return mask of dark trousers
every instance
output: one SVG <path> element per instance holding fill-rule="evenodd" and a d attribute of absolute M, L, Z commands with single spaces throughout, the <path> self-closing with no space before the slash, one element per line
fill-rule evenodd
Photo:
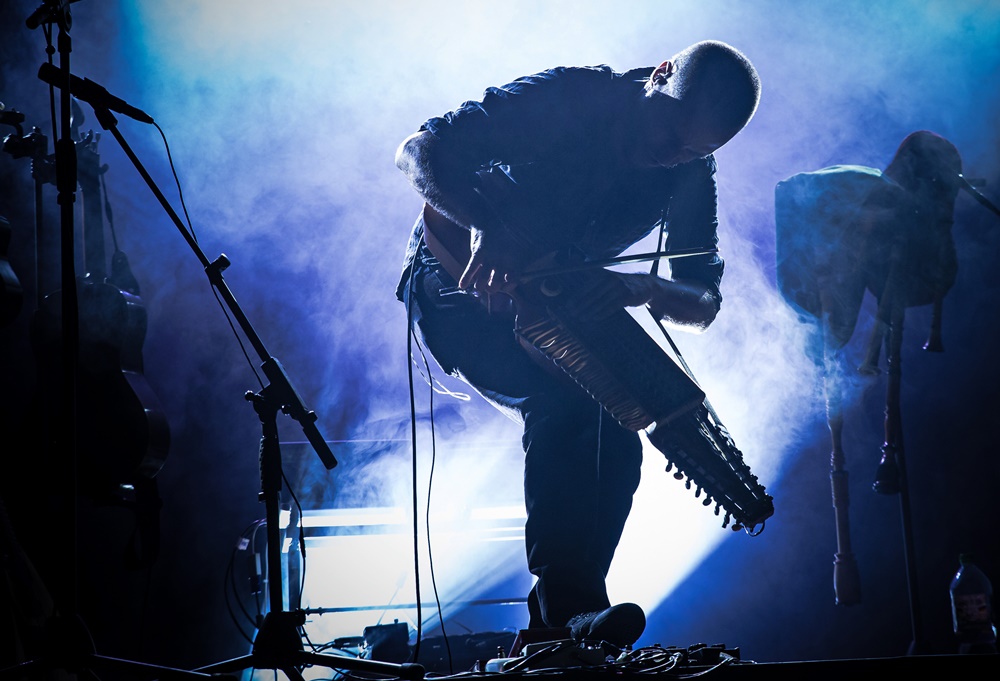
<path fill-rule="evenodd" d="M 425 345 L 444 370 L 468 383 L 481 395 L 524 425 L 522 444 L 525 453 L 524 492 L 527 514 L 525 533 L 528 568 L 538 578 L 528 598 L 531 627 L 563 627 L 573 615 L 610 607 L 605 580 L 639 481 L 642 451 L 638 435 L 620 426 L 593 399 L 576 386 L 542 368 L 523 349 L 513 333 L 514 315 L 509 311 L 489 311 L 481 301 L 468 294 L 439 295 L 443 287 L 455 287 L 455 282 L 422 246 L 415 261 L 404 302 L 413 303 L 413 322 Z"/>

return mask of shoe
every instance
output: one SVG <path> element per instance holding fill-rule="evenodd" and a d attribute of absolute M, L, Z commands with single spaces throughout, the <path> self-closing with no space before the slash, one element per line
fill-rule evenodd
<path fill-rule="evenodd" d="M 625 603 L 610 607 L 601 611 L 579 614 L 570 619 L 566 625 L 570 630 L 572 639 L 577 641 L 588 640 L 601 640 L 620 647 L 630 646 L 635 643 L 644 631 L 646 621 L 644 613 L 639 605 L 632 603 Z"/>

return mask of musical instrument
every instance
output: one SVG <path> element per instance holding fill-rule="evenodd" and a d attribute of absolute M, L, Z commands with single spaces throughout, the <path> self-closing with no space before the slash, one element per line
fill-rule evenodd
<path fill-rule="evenodd" d="M 83 488 L 101 496 L 123 485 L 132 485 L 153 479 L 164 464 L 169 446 L 169 428 L 159 403 L 143 374 L 142 346 L 147 328 L 147 315 L 124 253 L 116 250 L 112 257 L 109 276 L 104 239 L 100 179 L 101 169 L 96 137 L 91 133 L 76 142 L 79 185 L 83 196 L 85 276 L 78 277 L 79 325 L 79 368 L 77 404 L 77 432 L 80 456 L 80 475 Z M 58 356 L 62 337 L 61 290 L 44 297 L 32 321 L 32 338 L 38 360 L 40 383 L 44 386 L 58 386 L 62 368 Z"/>
<path fill-rule="evenodd" d="M 548 368 L 556 367 L 601 404 L 622 426 L 634 431 L 645 430 L 649 440 L 667 459 L 667 471 L 693 489 L 706 507 L 715 503 L 715 513 L 725 512 L 722 526 L 757 534 L 763 529 L 764 521 L 773 514 L 773 500 L 751 472 L 727 431 L 708 405 L 705 394 L 676 362 L 655 342 L 624 308 L 597 324 L 577 319 L 566 312 L 567 302 L 580 289 L 579 280 L 595 274 L 586 270 L 575 273 L 572 283 L 560 276 L 542 277 L 519 284 L 513 296 L 517 306 L 515 333 L 536 359 L 542 358 Z M 424 233 L 427 246 L 449 274 L 458 281 L 469 256 L 469 232 L 425 204 L 424 209 Z"/>
<path fill-rule="evenodd" d="M 11 235 L 11 229 L 6 217 L 0 216 L 0 328 L 5 327 L 14 320 L 20 311 L 23 303 L 23 288 L 8 259 L 8 251 Z"/>
<path fill-rule="evenodd" d="M 0 215 L 0 329 L 11 323 L 20 312 L 23 302 L 23 288 L 9 261 L 8 252 L 11 236 L 11 227 L 5 216 Z M 0 102 L 0 124 L 12 125 L 16 131 L 16 135 L 9 135 L 3 138 L 3 150 L 11 153 L 16 156 L 13 149 L 24 133 L 21 124 L 24 120 L 24 115 L 14 110 L 6 111 L 2 102 Z"/>

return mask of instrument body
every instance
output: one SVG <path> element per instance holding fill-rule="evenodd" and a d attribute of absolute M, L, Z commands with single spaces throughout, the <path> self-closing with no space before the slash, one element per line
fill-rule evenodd
<path fill-rule="evenodd" d="M 121 486 L 152 479 L 163 466 L 169 449 L 169 427 L 155 395 L 143 373 L 142 347 L 147 329 L 147 314 L 122 252 L 116 252 L 112 261 L 112 275 L 108 277 L 101 206 L 100 165 L 94 137 L 76 142 L 79 182 L 84 203 L 84 262 L 87 274 L 76 279 L 79 319 L 76 437 L 80 459 L 79 474 L 83 488 L 101 497 Z M 62 291 L 58 290 L 44 297 L 31 322 L 31 333 L 44 400 L 53 404 L 61 383 Z"/>
<path fill-rule="evenodd" d="M 750 471 L 728 433 L 708 406 L 704 392 L 624 308 L 597 323 L 576 318 L 567 312 L 567 300 L 589 286 L 578 286 L 579 278 L 594 275 L 584 270 L 574 273 L 572 280 L 564 275 L 540 277 L 518 285 L 510 294 L 518 311 L 514 331 L 524 347 L 542 366 L 572 380 L 592 397 L 625 428 L 635 431 L 645 430 L 650 442 L 668 458 L 667 470 L 676 469 L 675 478 L 684 479 L 706 506 L 716 503 L 715 513 L 725 510 L 724 528 L 733 519 L 733 529 L 747 528 L 751 533 L 773 514 L 773 501 Z M 469 232 L 425 204 L 424 211 L 424 239 L 430 251 L 457 282 L 470 256 Z"/>
<path fill-rule="evenodd" d="M 23 288 L 8 259 L 8 249 L 12 232 L 6 217 L 0 216 L 0 328 L 5 327 L 15 319 L 23 306 Z"/>

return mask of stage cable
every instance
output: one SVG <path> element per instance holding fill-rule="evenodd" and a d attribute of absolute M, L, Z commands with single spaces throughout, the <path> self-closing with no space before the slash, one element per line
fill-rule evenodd
<path fill-rule="evenodd" d="M 181 184 L 176 169 L 165 132 L 157 123 L 153 122 L 162 139 L 167 157 L 169 168 L 174 179 L 182 212 L 184 213 L 191 239 L 196 243 L 198 242 L 196 233 L 186 205 Z M 215 286 L 210 286 L 217 303 L 220 307 L 233 335 L 236 339 L 247 363 L 254 375 L 259 385 L 263 388 L 264 384 L 250 356 L 243 339 L 238 332 L 232 319 L 228 308 L 221 299 Z"/>
<path fill-rule="evenodd" d="M 164 144 L 169 166 L 177 188 L 180 204 L 186 220 L 192 239 L 197 243 L 198 240 L 189 215 L 181 186 L 172 157 L 167 139 L 165 134 L 161 127 L 154 121 L 153 124 L 160 134 Z"/>
<path fill-rule="evenodd" d="M 418 662 L 422 633 L 422 615 L 420 585 L 418 521 L 417 478 L 417 426 L 412 354 L 413 350 L 414 332 L 412 327 L 413 321 L 413 298 L 415 293 L 414 276 L 415 263 L 411 263 L 406 309 L 407 331 L 407 366 L 411 437 L 411 474 L 412 496 L 413 530 L 413 548 L 416 618 L 416 639 L 412 656 L 414 662 Z"/>
<path fill-rule="evenodd" d="M 255 536 L 264 523 L 264 519 L 259 519 L 250 524 L 240 536 L 236 546 L 232 550 L 224 581 L 224 600 L 229 614 L 240 635 L 249 643 L 253 644 L 253 636 L 246 633 L 236 611 L 237 607 L 252 629 L 256 629 L 258 623 L 256 617 L 248 611 L 242 600 L 243 595 L 238 583 L 236 573 L 236 566 L 237 558 L 242 551 L 248 551 L 249 557 L 247 575 L 248 581 L 260 576 L 257 571 L 256 556 L 254 549 L 256 542 Z M 259 602 L 256 598 L 256 594 L 260 592 L 259 588 L 252 593 L 255 597 L 259 617 L 261 608 Z"/>
<path fill-rule="evenodd" d="M 430 510 L 436 461 L 436 434 L 434 414 L 434 393 L 439 392 L 467 402 L 470 398 L 469 394 L 454 392 L 444 386 L 437 387 L 426 353 L 413 327 L 413 311 L 415 287 L 412 268 L 408 283 L 407 308 L 407 348 L 411 427 L 413 473 L 414 553 L 416 574 L 419 574 L 418 542 L 419 532 L 416 519 L 418 510 L 417 465 L 417 457 L 418 451 L 416 429 L 415 384 L 413 376 L 413 367 L 421 368 L 417 363 L 414 354 L 415 345 L 423 365 L 421 374 L 429 388 L 429 420 L 431 440 L 431 463 L 428 480 L 425 516 L 425 527 L 430 576 L 437 614 L 448 659 L 449 669 L 453 669 L 453 657 L 444 621 L 439 592 L 436 582 L 431 536 Z M 418 630 L 417 641 L 413 658 L 414 662 L 418 661 L 419 647 L 422 637 L 422 621 L 421 596 L 418 585 L 416 596 Z"/>
<path fill-rule="evenodd" d="M 294 491 L 293 487 L 283 470 L 282 472 L 282 479 L 289 494 L 297 510 L 297 515 L 296 528 L 298 532 L 298 548 L 301 561 L 301 566 L 299 578 L 299 583 L 297 592 L 300 598 L 304 590 L 307 565 L 306 558 L 306 545 L 303 518 L 304 514 L 302 506 Z M 291 603 L 289 603 L 289 609 L 293 609 Z"/>
<path fill-rule="evenodd" d="M 425 512 L 425 530 L 431 582 L 435 600 L 439 624 L 445 646 L 449 664 L 449 673 L 454 673 L 452 655 L 449 641 L 445 626 L 439 593 L 437 586 L 432 547 L 430 513 L 433 484 L 436 462 L 436 435 L 434 415 L 434 389 L 431 371 L 424 349 L 417 339 L 415 339 L 426 374 L 429 379 L 429 419 L 431 443 L 431 460 L 427 488 L 427 498 Z"/>

